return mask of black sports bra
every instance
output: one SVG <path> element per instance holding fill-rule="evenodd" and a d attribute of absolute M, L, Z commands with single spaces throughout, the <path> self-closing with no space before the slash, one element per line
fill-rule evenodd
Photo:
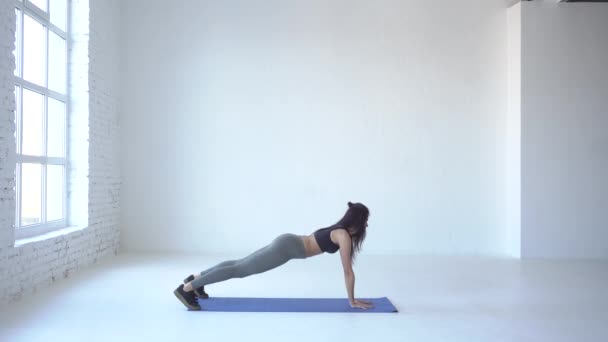
<path fill-rule="evenodd" d="M 330 235 L 333 230 L 338 229 L 345 229 L 341 226 L 337 226 L 333 227 L 321 228 L 314 232 L 314 236 L 320 248 L 323 252 L 327 252 L 333 254 L 339 249 L 339 245 L 337 245 L 331 240 Z"/>

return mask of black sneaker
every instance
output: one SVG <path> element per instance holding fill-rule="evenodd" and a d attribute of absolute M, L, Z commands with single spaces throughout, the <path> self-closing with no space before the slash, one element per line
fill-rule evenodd
<path fill-rule="evenodd" d="M 201 308 L 193 292 L 188 292 L 183 289 L 184 285 L 185 284 L 180 284 L 180 286 L 175 290 L 174 291 L 175 296 L 190 310 L 193 311 L 197 311 L 201 310 Z"/>
<path fill-rule="evenodd" d="M 194 290 L 194 292 L 196 296 L 200 298 L 205 299 L 209 298 L 209 295 L 205 292 L 204 287 L 205 286 L 202 286 Z M 194 275 L 191 275 L 185 279 L 184 280 L 184 284 L 186 284 L 194 280 L 195 279 Z"/>

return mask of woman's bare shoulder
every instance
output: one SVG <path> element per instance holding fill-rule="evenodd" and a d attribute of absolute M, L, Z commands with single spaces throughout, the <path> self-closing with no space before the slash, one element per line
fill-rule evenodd
<path fill-rule="evenodd" d="M 330 237 L 335 244 L 340 245 L 341 242 L 346 242 L 350 243 L 351 239 L 350 235 L 346 229 L 344 228 L 337 228 L 331 232 Z"/>

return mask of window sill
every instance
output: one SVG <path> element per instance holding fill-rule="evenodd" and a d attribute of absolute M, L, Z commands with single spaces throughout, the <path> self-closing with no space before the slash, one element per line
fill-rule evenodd
<path fill-rule="evenodd" d="M 30 243 L 38 242 L 64 235 L 77 231 L 82 230 L 87 227 L 68 227 L 56 230 L 42 234 L 26 238 L 15 240 L 15 248 L 17 248 Z"/>

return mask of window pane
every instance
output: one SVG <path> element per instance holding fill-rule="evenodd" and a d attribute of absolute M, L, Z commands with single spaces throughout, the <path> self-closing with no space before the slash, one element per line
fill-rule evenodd
<path fill-rule="evenodd" d="M 32 3 L 42 10 L 46 12 L 47 10 L 47 0 L 30 0 L 31 4 Z"/>
<path fill-rule="evenodd" d="M 16 66 L 14 71 L 14 75 L 16 76 L 20 76 L 20 71 L 21 41 L 22 36 L 21 27 L 21 12 L 19 9 L 15 9 L 16 19 L 16 31 L 15 35 L 16 39 L 15 44 L 15 50 L 13 51 L 15 58 L 15 62 Z"/>
<path fill-rule="evenodd" d="M 20 96 L 21 89 L 19 86 L 15 86 L 15 121 L 14 119 L 16 132 L 15 135 L 17 144 L 16 145 L 16 152 L 20 154 L 21 148 L 19 141 L 20 143 L 20 128 L 19 128 L 21 124 L 21 103 L 20 105 L 21 94 Z"/>
<path fill-rule="evenodd" d="M 15 176 L 16 184 L 16 193 L 15 198 L 17 205 L 15 205 L 15 221 L 14 223 L 15 227 L 19 227 L 19 213 L 20 193 L 20 178 L 21 180 L 20 172 L 21 164 L 17 162 L 15 171 L 16 173 L 16 178 Z"/>
<path fill-rule="evenodd" d="M 64 31 L 66 31 L 66 23 L 67 11 L 66 0 L 50 0 L 50 21 L 55 25 Z"/>
<path fill-rule="evenodd" d="M 46 64 L 46 40 L 45 27 L 41 24 L 26 14 L 24 17 L 24 28 L 23 73 L 24 79 L 42 86 L 46 86 L 46 72 L 45 68 Z"/>
<path fill-rule="evenodd" d="M 42 128 L 44 109 L 44 99 L 43 95 L 23 88 L 23 110 L 22 129 L 23 139 L 22 154 L 37 156 L 42 156 L 42 136 L 43 132 Z"/>
<path fill-rule="evenodd" d="M 50 221 L 62 219 L 63 215 L 63 198 L 64 178 L 63 173 L 64 165 L 47 165 L 47 221 Z"/>
<path fill-rule="evenodd" d="M 65 94 L 66 82 L 66 55 L 65 40 L 50 30 L 49 35 L 49 88 L 55 91 Z"/>
<path fill-rule="evenodd" d="M 52 157 L 64 157 L 64 142 L 65 140 L 64 136 L 65 124 L 65 107 L 64 103 L 49 97 L 48 100 L 48 121 L 47 119 L 48 135 L 47 156 Z"/>
<path fill-rule="evenodd" d="M 41 164 L 22 163 L 22 217 L 21 219 L 22 225 L 28 225 L 41 222 Z"/>

